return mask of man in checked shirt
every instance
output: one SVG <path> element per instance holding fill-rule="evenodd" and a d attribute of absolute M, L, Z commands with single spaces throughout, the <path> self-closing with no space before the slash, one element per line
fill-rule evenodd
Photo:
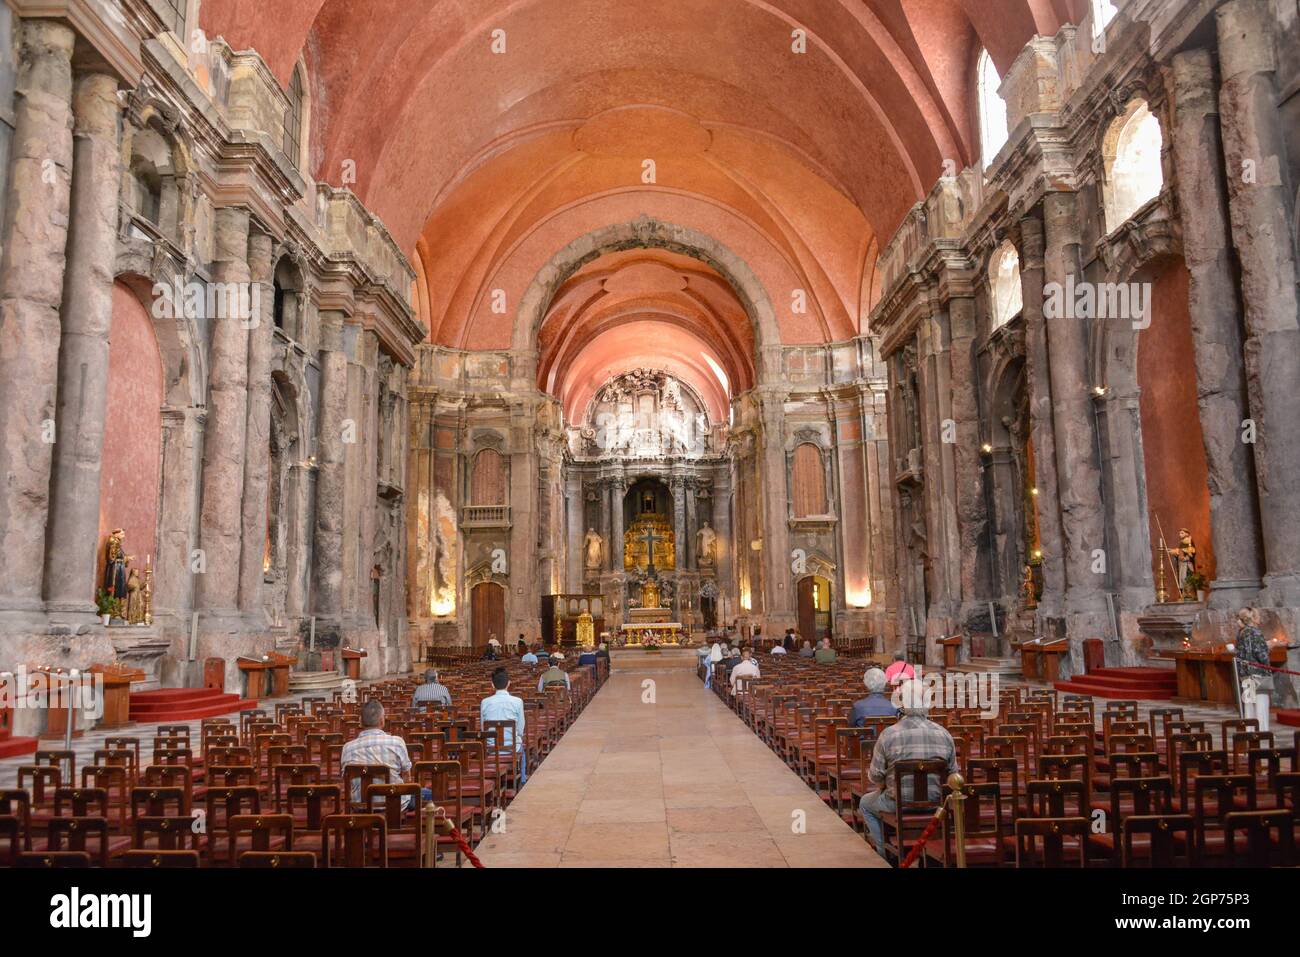
<path fill-rule="evenodd" d="M 341 756 L 341 766 L 345 768 L 349 765 L 383 765 L 389 768 L 387 783 L 392 784 L 404 783 L 404 774 L 409 772 L 412 766 L 405 742 L 402 738 L 383 732 L 384 708 L 378 700 L 372 699 L 361 708 L 361 730 L 357 737 L 344 744 Z M 350 801 L 360 803 L 362 799 L 360 780 L 353 780 Z M 422 801 L 430 801 L 433 792 L 427 788 L 421 788 Z M 410 797 L 403 799 L 403 809 L 410 808 Z"/>
<path fill-rule="evenodd" d="M 879 788 L 864 795 L 858 806 L 867 825 L 870 842 L 877 851 L 883 853 L 883 833 L 880 815 L 894 812 L 897 807 L 893 770 L 898 761 L 909 760 L 942 759 L 947 762 L 947 775 L 959 771 L 953 737 L 943 726 L 929 720 L 925 684 L 914 679 L 904 683 L 899 690 L 899 720 L 884 731 L 877 740 L 868 774 L 869 782 Z M 933 775 L 929 777 L 927 798 L 937 804 L 942 797 L 941 782 Z M 911 779 L 904 780 L 904 800 L 915 800 L 911 790 Z"/>

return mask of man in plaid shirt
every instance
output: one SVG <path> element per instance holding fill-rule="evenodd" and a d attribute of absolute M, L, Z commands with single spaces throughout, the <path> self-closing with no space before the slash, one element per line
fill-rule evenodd
<path fill-rule="evenodd" d="M 404 776 L 412 767 L 406 745 L 402 738 L 383 732 L 384 710 L 382 704 L 377 700 L 372 699 L 361 708 L 361 721 L 362 729 L 358 736 L 344 744 L 341 756 L 341 766 L 345 768 L 349 765 L 383 765 L 389 768 L 387 783 L 393 784 L 404 783 Z M 350 800 L 356 804 L 362 801 L 361 780 L 353 780 Z M 422 801 L 431 800 L 432 793 L 429 788 L 421 788 Z M 403 808 L 408 808 L 410 804 L 409 798 L 403 798 Z"/>
<path fill-rule="evenodd" d="M 947 761 L 947 775 L 958 772 L 955 744 L 950 733 L 942 726 L 929 720 L 924 685 L 919 679 L 904 682 L 899 691 L 901 706 L 897 723 L 887 728 L 877 740 L 868 774 L 868 780 L 879 789 L 864 794 L 859 806 L 867 827 L 871 843 L 879 852 L 883 846 L 883 831 L 880 815 L 894 812 L 897 807 L 893 771 L 898 761 L 937 759 Z M 928 782 L 928 799 L 937 804 L 942 796 L 941 783 L 932 775 Z M 904 780 L 904 800 L 914 800 L 910 780 Z"/>

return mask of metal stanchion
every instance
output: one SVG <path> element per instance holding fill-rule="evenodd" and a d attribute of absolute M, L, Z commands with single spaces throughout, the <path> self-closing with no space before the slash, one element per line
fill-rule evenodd
<path fill-rule="evenodd" d="M 422 866 L 426 868 L 436 868 L 437 852 L 436 811 L 434 803 L 430 802 L 425 804 L 421 812 L 423 816 L 424 840 L 423 854 L 424 858 Z"/>
<path fill-rule="evenodd" d="M 952 811 L 954 825 L 956 865 L 960 870 L 966 868 L 966 861 L 964 809 L 963 803 L 966 798 L 964 791 L 964 779 L 959 773 L 952 773 L 948 779 L 948 784 L 951 789 L 950 799 L 953 803 Z"/>

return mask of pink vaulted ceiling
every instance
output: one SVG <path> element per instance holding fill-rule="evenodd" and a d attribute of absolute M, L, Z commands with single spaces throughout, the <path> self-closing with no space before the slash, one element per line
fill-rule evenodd
<path fill-rule="evenodd" d="M 726 420 L 730 393 L 748 389 L 754 382 L 754 336 L 749 317 L 727 280 L 711 268 L 687 256 L 656 249 L 636 249 L 603 255 L 580 268 L 559 288 L 544 318 L 538 336 L 540 385 L 559 399 L 569 421 L 579 421 L 595 391 L 611 377 L 630 368 L 662 368 L 691 385 L 705 401 L 712 421 Z M 728 384 L 722 384 L 709 360 L 724 372 Z"/>
<path fill-rule="evenodd" d="M 518 302 L 542 269 L 573 241 L 596 230 L 648 216 L 709 237 L 756 276 L 774 310 L 781 340 L 790 343 L 831 341 L 855 335 L 880 285 L 874 267 L 879 248 L 949 160 L 968 165 L 978 152 L 971 102 L 975 53 L 983 45 L 1004 72 L 1028 38 L 1080 20 L 1084 0 L 369 0 L 203 0 L 202 27 L 240 49 L 257 48 L 286 85 L 299 55 L 307 58 L 312 98 L 310 148 L 315 178 L 338 185 L 347 160 L 358 176 L 352 187 L 418 264 L 420 314 L 437 343 L 473 349 L 510 347 Z M 602 290 L 601 282 L 655 278 L 631 258 L 600 258 L 570 278 L 550 305 L 542 332 L 541 384 L 577 401 L 608 366 L 648 361 L 645 345 L 628 334 L 653 327 L 665 345 L 692 353 L 680 372 L 712 403 L 711 385 L 688 378 L 702 342 L 738 389 L 753 381 L 753 329 L 723 277 L 701 263 L 643 249 L 642 263 L 685 276 L 685 289 Z M 791 50 L 795 28 L 806 34 L 806 53 Z M 506 296 L 506 315 L 492 309 L 497 289 Z M 654 182 L 643 181 L 645 160 L 655 161 Z M 504 37 L 505 52 L 493 52 L 493 36 Z"/>

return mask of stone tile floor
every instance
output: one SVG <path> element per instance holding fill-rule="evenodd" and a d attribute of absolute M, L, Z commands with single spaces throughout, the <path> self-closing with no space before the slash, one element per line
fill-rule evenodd
<path fill-rule="evenodd" d="M 615 672 L 506 812 L 502 833 L 490 833 L 477 850 L 486 867 L 526 866 L 535 867 L 691 867 L 883 867 L 887 865 L 699 681 L 692 671 L 666 670 L 643 673 Z M 645 679 L 654 680 L 654 703 L 646 701 Z"/>

